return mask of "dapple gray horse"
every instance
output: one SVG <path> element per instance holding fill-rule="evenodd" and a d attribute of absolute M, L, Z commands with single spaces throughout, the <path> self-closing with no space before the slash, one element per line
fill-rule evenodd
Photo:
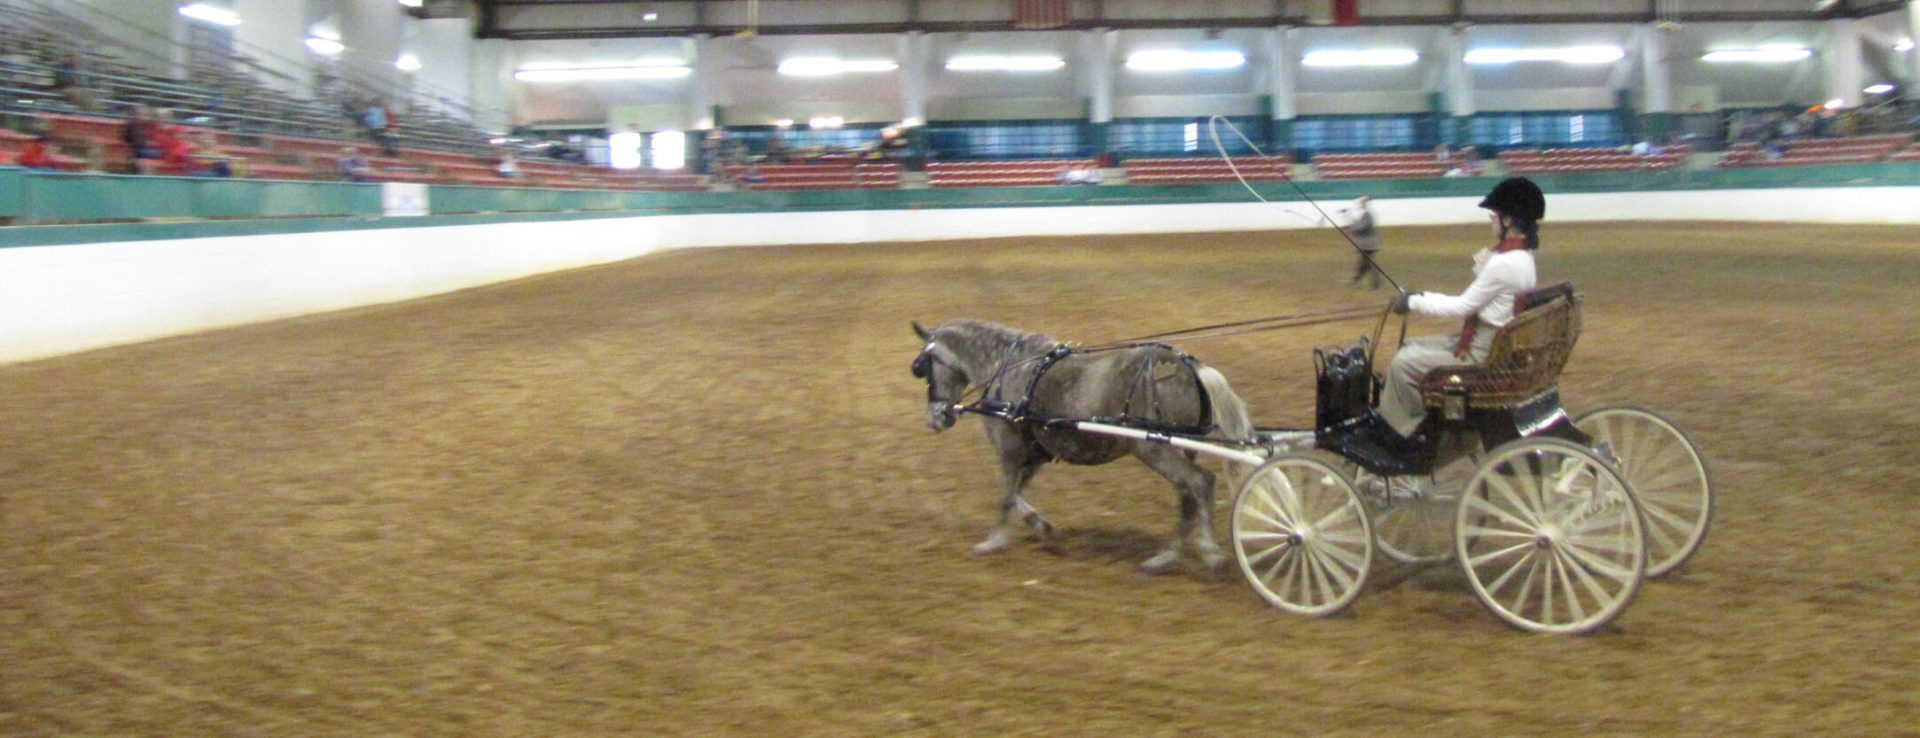
<path fill-rule="evenodd" d="M 1132 417 L 1184 428 L 1215 424 L 1228 439 L 1251 440 L 1254 431 L 1245 406 L 1218 371 L 1187 359 L 1166 347 L 1151 345 L 1067 354 L 1050 365 L 1034 385 L 1035 369 L 1062 344 L 1048 338 L 985 322 L 956 320 L 929 331 L 916 324 L 912 326 L 925 345 L 914 361 L 914 374 L 928 380 L 928 425 L 935 433 L 953 426 L 957 419 L 954 407 L 971 388 L 983 397 L 1018 403 L 1033 387 L 1027 418 L 1078 419 Z M 1043 464 L 1055 460 L 1084 465 L 1104 464 L 1131 454 L 1169 480 L 1179 490 L 1181 515 L 1176 534 L 1166 547 L 1141 565 L 1143 572 L 1166 573 L 1177 563 L 1190 537 L 1206 567 L 1218 568 L 1227 558 L 1216 543 L 1211 525 L 1215 475 L 1197 464 L 1193 453 L 1159 444 L 983 415 L 983 423 L 1001 461 L 1002 477 L 999 517 L 985 540 L 971 548 L 976 556 L 1003 551 L 1012 541 L 1011 515 L 1018 509 L 1025 523 L 1043 540 L 1053 529 L 1024 499 L 1023 489 Z"/>

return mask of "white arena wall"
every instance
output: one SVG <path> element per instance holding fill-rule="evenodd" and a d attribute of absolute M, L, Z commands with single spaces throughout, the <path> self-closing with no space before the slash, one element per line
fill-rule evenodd
<path fill-rule="evenodd" d="M 1276 230 L 1316 227 L 1310 207 L 1297 201 L 1274 205 L 1248 203 L 665 215 L 335 231 L 7 248 L 0 249 L 0 363 L 15 362 L 228 326 L 422 297 L 554 271 L 614 262 L 668 249 L 1052 236 Z M 1553 195 L 1548 221 L 1661 220 L 1920 224 L 1920 187 L 1721 190 Z M 1377 217 L 1383 226 L 1484 223 L 1474 197 L 1376 200 Z"/>

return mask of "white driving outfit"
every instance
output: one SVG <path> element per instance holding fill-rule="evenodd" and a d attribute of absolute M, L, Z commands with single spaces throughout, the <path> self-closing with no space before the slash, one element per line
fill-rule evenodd
<path fill-rule="evenodd" d="M 1475 281 L 1460 295 L 1454 296 L 1428 292 L 1411 295 L 1408 304 L 1409 312 L 1436 317 L 1470 319 L 1479 322 L 1463 357 L 1454 354 L 1461 334 L 1424 336 L 1408 340 L 1392 359 L 1379 405 L 1380 416 L 1401 436 L 1412 435 L 1426 415 L 1417 384 L 1433 368 L 1483 361 L 1487 355 L 1494 333 L 1513 319 L 1516 294 L 1532 289 L 1536 283 L 1536 268 L 1533 252 L 1515 241 L 1507 241 L 1497 250 L 1483 250 L 1474 256 Z"/>

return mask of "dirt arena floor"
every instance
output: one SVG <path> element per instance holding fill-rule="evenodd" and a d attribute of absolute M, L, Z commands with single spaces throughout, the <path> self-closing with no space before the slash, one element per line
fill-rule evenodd
<path fill-rule="evenodd" d="M 1266 608 L 1234 573 L 1137 574 L 1176 520 L 1172 489 L 1139 463 L 1044 470 L 1031 498 L 1064 531 L 1049 551 L 1031 543 L 983 560 L 965 555 L 991 518 L 997 474 L 976 418 L 941 436 L 928 433 L 908 320 L 987 319 L 1086 343 L 1223 320 L 1386 301 L 1343 285 L 1352 257 L 1324 231 L 679 252 L 401 304 L 228 330 L 0 368 L 0 736 L 505 736 L 1920 735 L 1920 345 L 1920 228 L 1548 223 L 1542 276 L 1574 279 L 1585 293 L 1587 329 L 1562 384 L 1572 410 L 1629 400 L 1663 411 L 1695 435 L 1715 473 L 1720 505 L 1707 545 L 1678 580 L 1651 583 L 1613 628 L 1586 638 L 1529 636 L 1503 626 L 1476 602 L 1454 568 L 1376 569 L 1376 584 L 1345 617 L 1313 621 Z M 1306 424 L 1312 407 L 1309 349 L 1360 335 L 1366 322 L 1188 344 L 1226 374 L 1263 424 Z M 1385 264 L 1410 287 L 1459 290 L 1484 227 L 1387 229 Z"/>

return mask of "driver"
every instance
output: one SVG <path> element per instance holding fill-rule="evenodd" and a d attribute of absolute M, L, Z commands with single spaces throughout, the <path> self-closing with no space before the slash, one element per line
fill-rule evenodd
<path fill-rule="evenodd" d="M 1437 317 L 1463 319 L 1461 330 L 1456 334 L 1419 337 L 1406 342 L 1392 359 L 1379 405 L 1379 416 L 1391 433 L 1379 432 L 1382 441 L 1401 446 L 1417 429 L 1426 416 L 1418 385 L 1421 378 L 1435 367 L 1482 362 L 1488 353 L 1494 333 L 1513 319 L 1515 295 L 1535 287 L 1536 269 L 1533 251 L 1538 248 L 1538 225 L 1545 212 L 1544 195 L 1538 186 L 1525 177 L 1512 177 L 1499 182 L 1478 206 L 1489 210 L 1497 245 L 1474 254 L 1474 280 L 1459 296 L 1436 293 L 1399 293 L 1390 307 L 1395 314 L 1415 313 Z"/>

